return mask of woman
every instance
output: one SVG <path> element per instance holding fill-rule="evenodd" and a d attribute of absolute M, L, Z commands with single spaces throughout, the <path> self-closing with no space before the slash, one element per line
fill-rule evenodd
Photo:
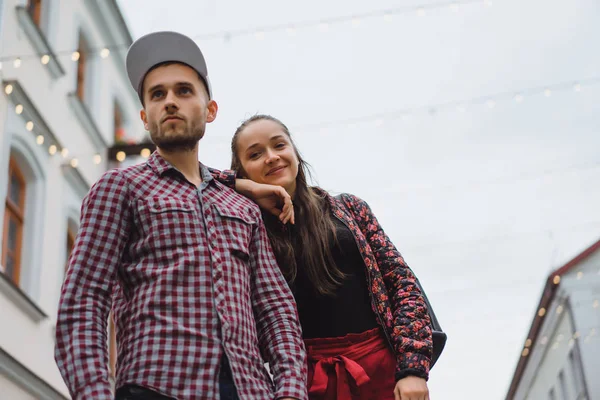
<path fill-rule="evenodd" d="M 277 119 L 267 115 L 257 115 L 243 122 L 236 131 L 232 140 L 232 168 L 240 178 L 248 178 L 258 183 L 282 186 L 293 199 L 294 225 L 284 224 L 289 218 L 288 212 L 278 218 L 264 211 L 265 224 L 277 260 L 295 295 L 309 360 L 308 371 L 309 394 L 311 399 L 366 399 L 429 400 L 427 383 L 432 347 L 431 327 L 424 300 L 415 283 L 415 277 L 382 229 L 366 202 L 352 195 L 346 194 L 334 198 L 322 189 L 307 186 L 307 165 L 295 147 L 287 127 Z"/>

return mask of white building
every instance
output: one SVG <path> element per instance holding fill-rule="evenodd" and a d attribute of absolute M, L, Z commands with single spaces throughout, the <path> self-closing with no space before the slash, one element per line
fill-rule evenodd
<path fill-rule="evenodd" d="M 107 150 L 123 132 L 138 140 L 144 133 L 139 117 L 140 102 L 130 86 L 124 68 L 126 51 L 132 39 L 115 0 L 0 0 L 0 77 L 1 83 L 0 106 L 0 237 L 2 245 L 0 267 L 0 399 L 20 400 L 41 399 L 68 399 L 68 393 L 54 361 L 54 330 L 59 296 L 69 252 L 78 226 L 81 201 L 91 186 L 108 167 Z"/>
<path fill-rule="evenodd" d="M 600 400 L 600 240 L 549 276 L 530 330 L 528 334 L 507 395 L 507 400 Z"/>

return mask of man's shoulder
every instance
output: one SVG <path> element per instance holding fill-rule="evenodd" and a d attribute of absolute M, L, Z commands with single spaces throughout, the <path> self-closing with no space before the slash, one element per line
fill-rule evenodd
<path fill-rule="evenodd" d="M 218 209 L 225 211 L 229 210 L 246 213 L 254 219 L 258 219 L 261 218 L 261 214 L 259 206 L 251 200 L 232 189 L 222 184 L 217 182 L 221 189 L 220 198 L 216 204 Z"/>

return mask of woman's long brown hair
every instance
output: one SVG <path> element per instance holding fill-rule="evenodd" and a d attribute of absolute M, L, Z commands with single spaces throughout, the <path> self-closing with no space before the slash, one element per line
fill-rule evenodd
<path fill-rule="evenodd" d="M 256 121 L 267 120 L 278 123 L 291 142 L 299 162 L 296 189 L 293 200 L 295 217 L 295 225 L 284 226 L 277 218 L 269 213 L 263 213 L 263 217 L 270 241 L 279 266 L 290 285 L 294 283 L 298 273 L 299 264 L 317 292 L 322 295 L 333 295 L 337 286 L 341 283 L 345 276 L 336 265 L 331 250 L 336 243 L 335 225 L 331 216 L 329 203 L 326 198 L 320 195 L 307 184 L 308 165 L 301 156 L 296 147 L 287 126 L 277 119 L 269 115 L 255 115 L 246 120 L 238 127 L 233 136 L 231 145 L 232 153 L 231 169 L 235 171 L 239 177 L 246 177 L 237 150 L 237 142 L 240 134 L 247 126 Z"/>

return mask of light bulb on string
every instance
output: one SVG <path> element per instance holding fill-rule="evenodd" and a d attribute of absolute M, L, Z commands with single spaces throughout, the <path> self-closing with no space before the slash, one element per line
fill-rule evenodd
<path fill-rule="evenodd" d="M 13 63 L 14 68 L 20 68 L 21 64 L 22 63 L 20 58 L 16 58 Z"/>
<path fill-rule="evenodd" d="M 44 136 L 40 134 L 36 138 L 36 142 L 38 145 L 42 145 L 44 142 Z"/>
<path fill-rule="evenodd" d="M 15 107 L 15 113 L 18 115 L 22 114 L 23 110 L 23 105 L 19 104 L 18 103 Z"/>
<path fill-rule="evenodd" d="M 5 92 L 8 96 L 9 95 L 13 92 L 13 86 L 10 84 L 9 84 L 5 86 Z"/>
<path fill-rule="evenodd" d="M 95 154 L 93 158 L 93 160 L 94 164 L 98 165 L 102 162 L 102 158 L 100 154 Z"/>
<path fill-rule="evenodd" d="M 61 155 L 64 159 L 65 158 L 68 156 L 69 152 L 70 151 L 66 148 L 63 148 L 61 151 Z"/>
<path fill-rule="evenodd" d="M 25 126 L 27 130 L 31 132 L 32 131 L 34 127 L 34 123 L 32 121 L 28 121 Z"/>
<path fill-rule="evenodd" d="M 107 48 L 105 48 L 101 50 L 100 55 L 101 57 L 105 59 L 106 58 L 110 55 L 110 50 Z"/>
<path fill-rule="evenodd" d="M 48 151 L 50 155 L 54 155 L 57 151 L 57 149 L 56 145 L 50 145 L 48 149 Z"/>
<path fill-rule="evenodd" d="M 50 60 L 50 56 L 46 54 L 41 57 L 41 63 L 45 65 L 47 65 L 48 64 Z"/>
<path fill-rule="evenodd" d="M 76 51 L 72 53 L 71 58 L 72 61 L 78 61 L 80 57 L 80 55 L 79 51 Z"/>

